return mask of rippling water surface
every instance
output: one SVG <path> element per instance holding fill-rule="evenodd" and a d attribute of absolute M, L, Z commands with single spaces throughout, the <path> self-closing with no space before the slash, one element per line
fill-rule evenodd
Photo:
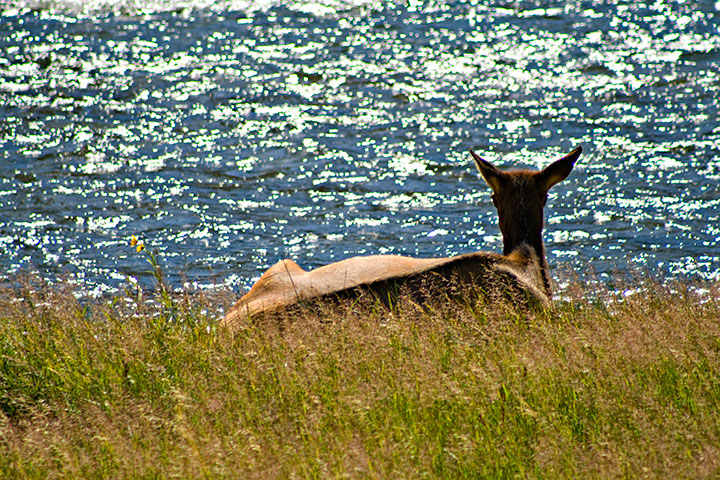
<path fill-rule="evenodd" d="M 479 250 L 501 251 L 501 241 L 488 189 L 475 171 L 466 149 L 473 147 L 498 165 L 540 167 L 580 144 L 586 150 L 571 177 L 552 191 L 547 210 L 546 248 L 552 268 L 606 274 L 640 267 L 665 277 L 720 277 L 720 122 L 720 3 L 710 2 L 377 2 L 175 2 L 108 2 L 0 3 L 0 174 L 0 274 L 10 275 L 26 267 L 41 271 L 50 281 L 69 271 L 93 293 L 113 289 L 135 276 L 148 283 L 146 259 L 127 244 L 133 233 L 159 252 L 172 284 L 225 284 L 240 291 L 280 258 L 289 257 L 309 268 L 359 254 L 390 253 L 418 256 L 445 256 Z"/>

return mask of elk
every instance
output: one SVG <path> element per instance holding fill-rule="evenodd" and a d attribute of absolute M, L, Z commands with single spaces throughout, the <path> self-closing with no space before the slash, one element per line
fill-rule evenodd
<path fill-rule="evenodd" d="M 541 171 L 522 170 L 502 171 L 470 150 L 479 172 L 493 191 L 492 200 L 497 210 L 503 241 L 503 255 L 483 251 L 442 258 L 416 258 L 392 255 L 377 255 L 354 257 L 307 271 L 291 260 L 285 258 L 269 268 L 246 294 L 228 312 L 220 324 L 231 329 L 236 328 L 246 318 L 279 310 L 301 302 L 357 296 L 369 291 L 381 298 L 398 293 L 398 287 L 406 287 L 405 291 L 417 291 L 417 287 L 428 280 L 458 281 L 466 285 L 472 285 L 484 291 L 511 289 L 541 305 L 548 306 L 552 296 L 549 270 L 542 238 L 544 220 L 543 211 L 550 188 L 568 177 L 583 148 L 578 146 L 568 154 L 552 163 Z"/>

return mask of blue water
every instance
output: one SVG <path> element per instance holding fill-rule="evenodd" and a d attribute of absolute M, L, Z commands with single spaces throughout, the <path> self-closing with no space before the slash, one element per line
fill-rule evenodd
<path fill-rule="evenodd" d="M 560 284 L 568 274 L 606 276 L 640 268 L 664 278 L 720 278 L 720 121 L 720 3 L 712 2 L 405 2 L 146 2 L 108 2 L 6 2 L 0 18 L 0 273 L 5 279 L 24 269 L 36 270 L 51 282 L 68 274 L 88 293 L 108 292 L 135 280 L 151 284 L 145 255 L 128 245 L 132 234 L 157 253 L 172 285 L 226 286 L 242 292 L 270 265 L 286 256 L 309 268 L 358 254 L 391 253 L 418 256 L 446 256 L 478 250 L 502 251 L 489 189 L 475 171 L 466 149 L 472 147 L 498 166 L 539 168 L 580 144 L 585 152 L 570 178 L 550 192 L 545 238 L 549 261 Z"/>

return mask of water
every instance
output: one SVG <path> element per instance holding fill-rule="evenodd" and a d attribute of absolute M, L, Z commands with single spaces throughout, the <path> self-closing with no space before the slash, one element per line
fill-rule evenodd
<path fill-rule="evenodd" d="M 5 277 L 30 267 L 52 281 L 68 273 L 89 293 L 109 292 L 135 278 L 150 285 L 145 256 L 128 245 L 132 234 L 158 252 L 172 285 L 226 285 L 240 292 L 276 261 L 287 256 L 310 268 L 358 254 L 389 253 L 417 256 L 446 256 L 478 250 L 501 251 L 501 242 L 488 189 L 474 169 L 467 150 L 470 146 L 498 165 L 540 167 L 580 144 L 586 150 L 571 177 L 552 191 L 547 210 L 546 248 L 553 271 L 595 272 L 601 276 L 639 268 L 669 278 L 720 278 L 720 122 L 720 2 L 405 2 L 107 2 L 4 2 L 0 25 L 0 271 Z"/>

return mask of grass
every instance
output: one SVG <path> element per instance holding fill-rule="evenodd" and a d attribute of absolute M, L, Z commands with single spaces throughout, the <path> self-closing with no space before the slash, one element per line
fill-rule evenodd
<path fill-rule="evenodd" d="M 246 325 L 234 334 L 216 329 L 221 304 L 227 306 L 231 298 L 190 292 L 168 297 L 166 289 L 155 299 L 122 293 L 110 301 L 75 300 L 71 286 L 49 287 L 31 279 L 0 292 L 0 478 L 694 478 L 720 477 L 720 284 L 704 285 L 702 289 L 644 280 L 632 287 L 641 293 L 625 296 L 594 287 L 590 301 L 584 286 L 576 282 L 554 309 L 529 316 L 511 309 L 487 309 L 458 304 L 437 305 L 425 311 L 401 304 L 394 313 L 372 304 L 350 305 L 314 312 L 309 310 Z"/>

